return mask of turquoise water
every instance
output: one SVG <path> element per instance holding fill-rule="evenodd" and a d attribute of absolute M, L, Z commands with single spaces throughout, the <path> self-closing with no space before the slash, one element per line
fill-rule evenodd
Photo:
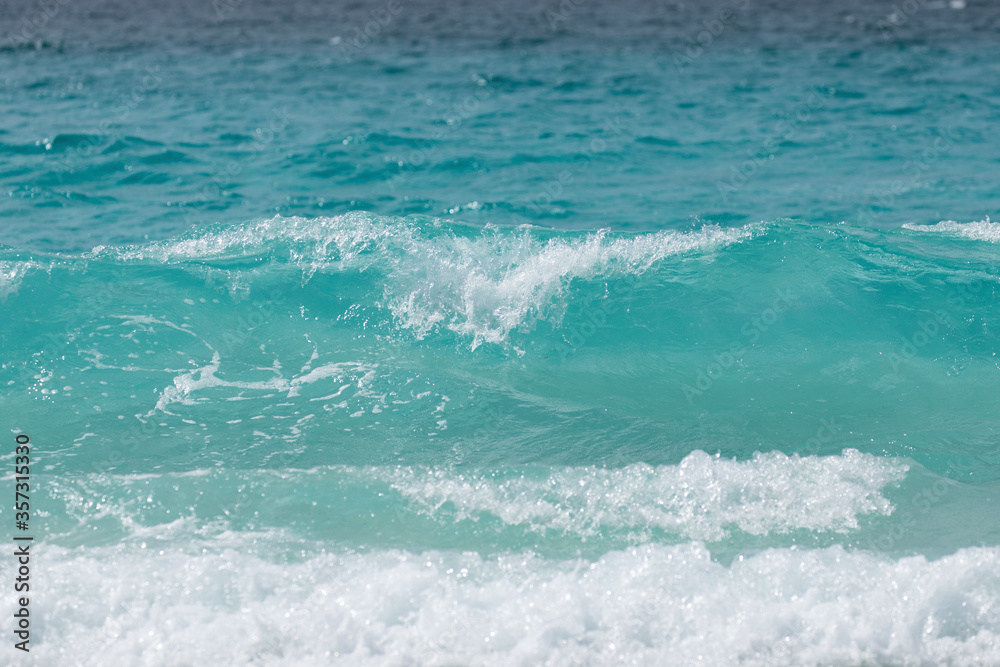
<path fill-rule="evenodd" d="M 989 665 L 1000 661 L 1000 451 L 998 440 L 997 163 L 990 144 L 1000 105 L 994 8 L 960 2 L 868 7 L 733 3 L 695 7 L 512 6 L 508 11 L 393 3 L 348 9 L 230 3 L 197 10 L 145 8 L 146 22 L 64 4 L 28 39 L 19 39 L 21 10 L 4 44 L 0 136 L 0 384 L 7 486 L 13 488 L 14 434 L 31 435 L 35 616 L 29 665 L 432 664 Z M 371 44 L 351 36 L 382 19 Z"/>

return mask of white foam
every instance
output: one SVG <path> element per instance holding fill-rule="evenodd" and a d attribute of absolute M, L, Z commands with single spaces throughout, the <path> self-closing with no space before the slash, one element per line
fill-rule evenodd
<path fill-rule="evenodd" d="M 448 470 L 405 467 L 390 469 L 368 469 L 367 473 L 383 479 L 425 513 L 454 512 L 458 521 L 490 514 L 507 524 L 523 526 L 537 531 L 554 530 L 590 535 L 604 528 L 661 529 L 690 539 L 723 540 L 733 528 L 755 535 L 802 530 L 844 532 L 858 527 L 858 515 L 891 513 L 893 506 L 881 493 L 883 487 L 901 481 L 909 467 L 904 463 L 847 449 L 840 456 L 792 458 L 780 452 L 758 453 L 749 461 L 728 460 L 696 450 L 674 466 L 634 464 L 618 469 L 566 468 L 541 476 L 453 472 Z"/>
<path fill-rule="evenodd" d="M 37 266 L 34 263 L 22 261 L 0 261 L 0 301 L 5 301 L 11 294 L 16 293 L 23 278 L 31 267 Z"/>
<path fill-rule="evenodd" d="M 32 598 L 32 664 L 43 667 L 210 664 L 214 666 L 425 665 L 738 665 L 742 666 L 1000 664 L 1000 548 L 970 548 L 933 562 L 917 556 L 895 561 L 837 546 L 818 550 L 776 549 L 737 559 L 728 567 L 714 561 L 702 544 L 650 545 L 607 553 L 598 560 L 547 560 L 523 552 L 485 558 L 473 553 L 378 551 L 367 553 L 316 553 L 277 563 L 296 548 L 265 535 L 222 535 L 200 546 L 67 549 L 42 543 L 33 547 L 33 564 L 42 588 Z M 11 619 L 14 595 L 0 599 L 0 615 Z"/>
<path fill-rule="evenodd" d="M 503 343 L 514 328 L 532 326 L 536 319 L 555 316 L 547 310 L 574 279 L 608 278 L 643 272 L 666 257 L 697 250 L 708 251 L 747 239 L 764 228 L 759 224 L 736 228 L 709 226 L 690 232 L 665 231 L 632 235 L 612 235 L 604 231 L 543 239 L 540 231 L 527 228 L 502 230 L 491 226 L 477 230 L 445 226 L 442 221 L 418 222 L 410 219 L 382 217 L 361 211 L 338 216 L 312 219 L 279 217 L 207 232 L 185 239 L 91 251 L 92 258 L 109 256 L 119 261 L 150 261 L 170 263 L 230 258 L 272 251 L 281 244 L 308 280 L 318 271 L 364 271 L 374 267 L 384 279 L 384 299 L 400 324 L 421 338 L 439 326 L 472 338 L 473 349 L 484 342 Z"/>
<path fill-rule="evenodd" d="M 977 222 L 961 223 L 953 221 L 944 221 L 931 225 L 904 224 L 903 227 L 912 231 L 938 233 L 970 239 L 986 241 L 994 243 L 1000 242 L 1000 223 L 991 222 L 988 217 L 984 220 Z"/>
<path fill-rule="evenodd" d="M 194 260 L 228 259 L 273 250 L 277 244 L 286 244 L 293 259 L 318 262 L 352 258 L 362 251 L 376 247 L 378 243 L 407 233 L 407 226 L 398 219 L 385 218 L 362 212 L 352 212 L 340 216 L 309 219 L 298 217 L 278 217 L 198 232 L 187 238 L 181 238 L 144 244 L 113 247 L 98 246 L 84 256 L 91 258 L 111 258 L 118 261 L 134 262 L 178 263 Z"/>
<path fill-rule="evenodd" d="M 488 233 L 474 239 L 452 238 L 445 241 L 437 239 L 425 248 L 416 248 L 397 263 L 387 291 L 389 303 L 401 325 L 422 337 L 439 326 L 472 338 L 472 349 L 483 343 L 503 343 L 516 328 L 529 328 L 539 319 L 557 319 L 557 314 L 549 309 L 575 279 L 604 279 L 640 273 L 667 257 L 695 250 L 710 250 L 749 238 L 761 227 L 753 225 L 737 229 L 707 226 L 696 232 L 661 232 L 624 237 L 597 232 L 570 239 L 559 237 L 543 241 L 527 230 L 519 234 Z"/>
<path fill-rule="evenodd" d="M 164 388 L 158 397 L 156 406 L 144 416 L 150 417 L 157 411 L 173 415 L 169 408 L 173 404 L 194 405 L 199 399 L 199 394 L 204 397 L 205 390 L 222 388 L 283 393 L 289 398 L 297 396 L 303 385 L 312 384 L 320 380 L 329 379 L 340 381 L 347 378 L 362 391 L 374 376 L 377 365 L 367 366 L 358 362 L 327 363 L 304 374 L 287 378 L 281 376 L 279 368 L 269 369 L 276 374 L 273 378 L 257 381 L 229 380 L 218 377 L 221 360 L 219 353 L 213 350 L 213 357 L 210 363 L 175 376 L 171 384 Z M 332 396 L 338 396 L 346 387 L 340 385 L 340 390 Z"/>

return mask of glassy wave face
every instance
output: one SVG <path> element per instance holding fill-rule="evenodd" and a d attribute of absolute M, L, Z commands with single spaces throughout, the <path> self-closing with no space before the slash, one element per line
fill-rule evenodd
<path fill-rule="evenodd" d="M 14 431 L 31 433 L 37 454 L 38 568 L 48 593 L 37 594 L 39 664 L 63 664 L 81 654 L 116 664 L 185 664 L 197 658 L 220 664 L 692 664 L 989 664 L 1000 660 L 1000 456 L 996 447 L 997 222 L 944 223 L 885 231 L 787 221 L 640 233 L 470 225 L 445 219 L 352 213 L 324 218 L 276 218 L 202 228 L 171 239 L 64 254 L 0 248 L 0 292 L 3 296 L 3 411 Z"/>

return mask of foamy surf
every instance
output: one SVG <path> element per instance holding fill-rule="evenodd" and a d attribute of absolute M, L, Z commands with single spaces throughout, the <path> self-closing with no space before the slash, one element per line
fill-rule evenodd
<path fill-rule="evenodd" d="M 716 541 L 726 538 L 733 529 L 757 536 L 799 530 L 845 532 L 858 527 L 858 515 L 892 513 L 893 505 L 880 493 L 885 486 L 900 482 L 909 467 L 903 463 L 847 450 L 841 456 L 792 458 L 780 452 L 757 453 L 748 461 L 728 460 L 696 450 L 675 466 L 630 465 L 619 469 L 568 468 L 541 474 L 510 471 L 477 474 L 407 467 L 369 473 L 386 481 L 424 513 L 449 515 L 455 520 L 473 520 L 492 515 L 509 525 L 525 526 L 535 531 L 569 532 L 586 536 L 607 528 L 656 529 L 689 539 Z"/>
<path fill-rule="evenodd" d="M 435 0 L 150 2 L 144 0 L 2 2 L 0 134 L 0 488 L 0 522 L 30 543 L 30 564 L 0 556 L 5 663 L 50 667 L 423 666 L 998 667 L 1000 638 L 1000 367 L 997 158 L 989 140 L 1000 121 L 996 50 L 998 3 L 965 0 L 609 2 L 510 0 L 478 8 Z M 14 446 L 30 440 L 30 513 L 9 504 L 24 467 Z M 11 590 L 22 568 L 30 569 L 30 591 Z"/>
<path fill-rule="evenodd" d="M 990 221 L 988 217 L 986 219 L 976 222 L 966 222 L 944 221 L 931 225 L 906 224 L 902 226 L 908 230 L 926 233 L 935 233 L 974 240 L 987 241 L 993 243 L 1000 243 L 1000 223 Z"/>
<path fill-rule="evenodd" d="M 637 234 L 489 227 L 357 213 L 318 220 L 275 219 L 193 232 L 189 237 L 57 257 L 3 258 L 9 321 L 35 324 L 6 330 L 0 372 L 13 429 L 47 434 L 44 484 L 35 489 L 38 567 L 60 596 L 39 595 L 38 665 L 82 664 L 260 664 L 620 664 L 873 665 L 989 664 L 996 652 L 997 472 L 989 414 L 995 408 L 995 259 L 988 249 L 942 233 L 882 232 L 784 223 Z M 56 408 L 60 420 L 36 421 Z"/>
<path fill-rule="evenodd" d="M 504 343 L 513 329 L 528 326 L 537 318 L 555 317 L 554 302 L 565 302 L 564 293 L 574 279 L 596 280 L 638 275 L 670 256 L 694 252 L 706 253 L 756 236 L 766 227 L 760 224 L 728 229 L 709 224 L 691 232 L 667 231 L 629 235 L 601 231 L 563 236 L 530 227 L 500 229 L 490 226 L 477 230 L 450 221 L 413 219 L 384 217 L 361 212 L 326 218 L 277 218 L 199 232 L 187 238 L 120 248 L 96 248 L 86 257 L 121 262 L 191 265 L 254 258 L 282 263 L 290 262 L 301 270 L 304 282 L 319 272 L 375 272 L 385 277 L 383 296 L 402 328 L 412 330 L 419 339 L 440 327 L 471 338 L 473 350 L 483 343 Z"/>
<path fill-rule="evenodd" d="M 33 266 L 33 262 L 17 261 L 0 261 L 0 301 L 5 301 L 9 295 L 16 292 L 24 276 Z"/>
<path fill-rule="evenodd" d="M 93 547 L 83 550 L 45 545 L 36 561 L 54 595 L 37 595 L 34 610 L 41 620 L 32 650 L 33 665 L 46 666 L 123 664 L 177 666 L 203 662 L 218 666 L 271 665 L 539 665 L 624 664 L 777 666 L 835 665 L 991 665 L 1000 661 L 1000 549 L 969 548 L 932 562 L 921 556 L 893 560 L 836 546 L 824 549 L 775 548 L 719 564 L 699 542 L 670 546 L 654 544 L 609 552 L 594 561 L 542 559 L 529 553 L 505 553 L 487 558 L 473 553 L 389 550 L 354 553 L 290 544 L 265 534 L 223 535 L 208 543 Z M 1 609 L 9 616 L 9 597 Z"/>
<path fill-rule="evenodd" d="M 153 530 L 164 523 L 182 519 L 198 524 L 220 524 L 220 530 L 236 529 L 252 518 L 255 526 L 276 529 L 284 525 L 295 525 L 304 537 L 327 530 L 325 514 L 341 503 L 369 507 L 368 528 L 374 532 L 386 531 L 398 523 L 421 522 L 425 528 L 438 527 L 421 538 L 436 541 L 442 535 L 482 535 L 483 531 L 517 528 L 533 534 L 536 548 L 551 540 L 623 536 L 634 543 L 668 537 L 718 543 L 740 534 L 766 538 L 804 531 L 848 538 L 857 532 L 860 520 L 891 516 L 896 507 L 885 495 L 901 485 L 911 464 L 848 450 L 837 456 L 789 456 L 777 451 L 756 454 L 744 462 L 695 451 L 675 465 L 630 464 L 619 468 L 517 466 L 488 470 L 403 466 L 325 466 L 308 469 L 267 469 L 226 472 L 209 468 L 174 473 L 113 475 L 95 473 L 49 484 L 45 502 L 53 508 L 51 529 L 66 536 L 99 530 L 86 515 L 98 513 L 113 522 L 102 527 L 135 538 L 134 530 Z M 313 504 L 292 510 L 265 501 L 270 494 L 285 498 L 299 489 L 311 489 Z M 81 512 L 87 497 L 115 495 L 116 503 L 101 503 Z M 166 512 L 170 496 L 189 498 L 184 511 Z"/>

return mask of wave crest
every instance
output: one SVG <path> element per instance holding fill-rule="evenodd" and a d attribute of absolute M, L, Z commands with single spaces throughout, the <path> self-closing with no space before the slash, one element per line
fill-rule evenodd
<path fill-rule="evenodd" d="M 894 507 L 880 492 L 885 486 L 901 481 L 908 469 L 907 464 L 846 449 L 839 457 L 788 456 L 781 452 L 757 453 L 748 461 L 728 460 L 696 450 L 674 466 L 630 465 L 621 469 L 566 468 L 538 477 L 522 474 L 456 473 L 439 469 L 402 468 L 376 473 L 424 512 L 434 515 L 447 505 L 459 520 L 476 519 L 481 515 L 494 515 L 506 524 L 524 526 L 543 532 L 547 529 L 589 535 L 603 528 L 658 529 L 690 539 L 716 541 L 726 538 L 733 528 L 755 535 L 803 530 L 845 532 L 858 527 L 857 516 L 871 513 L 889 515 Z"/>
<path fill-rule="evenodd" d="M 913 231 L 929 233 L 936 233 L 976 240 L 987 241 L 993 243 L 1000 243 L 1000 223 L 991 222 L 988 216 L 985 220 L 976 222 L 962 223 L 951 221 L 944 221 L 931 225 L 923 225 L 909 224 L 903 225 L 904 228 Z"/>

